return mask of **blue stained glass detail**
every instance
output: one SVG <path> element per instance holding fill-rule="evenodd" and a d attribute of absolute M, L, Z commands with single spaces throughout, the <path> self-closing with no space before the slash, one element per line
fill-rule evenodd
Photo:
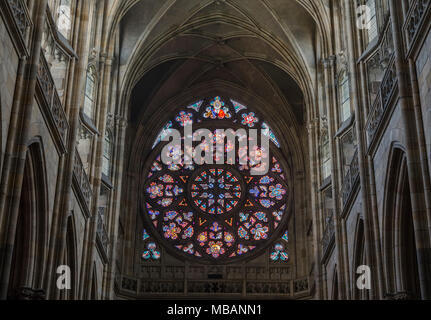
<path fill-rule="evenodd" d="M 147 231 L 144 229 L 143 232 L 143 238 L 142 236 L 143 241 L 144 241 L 150 238 L 150 237 Z"/>
<path fill-rule="evenodd" d="M 143 252 L 142 257 L 145 260 L 159 260 L 161 256 L 161 255 L 160 251 L 157 250 L 157 246 L 155 243 L 151 242 L 147 244 L 147 250 Z"/>
<path fill-rule="evenodd" d="M 200 101 L 194 104 L 187 107 L 187 109 L 191 109 L 197 112 L 199 112 L 201 107 L 203 103 L 203 99 L 202 101 Z"/>
<path fill-rule="evenodd" d="M 288 254 L 285 250 L 285 248 L 283 244 L 279 243 L 274 246 L 274 250 L 272 252 L 270 256 L 270 259 L 275 262 L 279 261 L 282 262 L 288 262 L 289 258 Z"/>
<path fill-rule="evenodd" d="M 288 231 L 286 231 L 282 238 L 284 240 L 287 242 L 289 241 Z"/>
<path fill-rule="evenodd" d="M 231 100 L 231 102 L 234 107 L 236 113 L 238 113 L 243 110 L 246 110 L 247 108 L 247 107 L 233 100 Z"/>
<path fill-rule="evenodd" d="M 281 147 L 279 142 L 275 135 L 266 122 L 262 123 L 262 127 L 263 129 L 262 133 L 270 138 L 271 141 L 279 148 Z"/>
<path fill-rule="evenodd" d="M 169 121 L 163 128 L 159 134 L 156 140 L 153 145 L 152 149 L 154 149 L 163 139 L 169 135 L 171 130 L 170 130 L 173 126 L 173 122 L 171 121 Z"/>

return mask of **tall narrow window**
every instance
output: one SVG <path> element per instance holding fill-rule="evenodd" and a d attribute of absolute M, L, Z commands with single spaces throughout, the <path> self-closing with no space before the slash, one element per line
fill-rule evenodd
<path fill-rule="evenodd" d="M 111 171 L 111 166 L 112 146 L 112 136 L 110 132 L 111 131 L 107 131 L 105 135 L 104 151 L 103 154 L 102 172 L 106 177 L 110 177 Z"/>
<path fill-rule="evenodd" d="M 343 71 L 339 85 L 340 91 L 340 108 L 341 106 L 340 115 L 340 120 L 341 122 L 345 122 L 347 120 L 351 117 L 350 94 L 350 82 L 348 76 L 345 71 L 344 73 Z"/>
<path fill-rule="evenodd" d="M 375 0 L 366 0 L 366 5 L 369 9 L 369 13 L 367 21 L 368 29 L 368 43 L 372 42 L 374 39 L 378 37 L 378 29 L 376 11 L 376 4 Z"/>
<path fill-rule="evenodd" d="M 324 180 L 328 179 L 331 175 L 332 168 L 331 161 L 330 148 L 329 139 L 327 135 L 322 141 L 321 149 L 322 169 L 322 179 Z"/>
<path fill-rule="evenodd" d="M 60 33 L 67 39 L 69 39 L 72 24 L 71 13 L 71 0 L 61 0 L 59 5 L 58 12 L 57 27 Z"/>
<path fill-rule="evenodd" d="M 92 120 L 93 120 L 94 114 L 94 107 L 96 78 L 95 71 L 94 67 L 90 67 L 87 72 L 86 83 L 85 91 L 84 110 L 84 114 Z"/>

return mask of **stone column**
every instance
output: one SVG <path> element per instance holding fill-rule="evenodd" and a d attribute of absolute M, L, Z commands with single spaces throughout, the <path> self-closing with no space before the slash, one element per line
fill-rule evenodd
<path fill-rule="evenodd" d="M 372 221 L 372 227 L 371 231 L 373 235 L 373 241 L 372 245 L 374 246 L 376 262 L 377 281 L 376 283 L 379 294 L 379 299 L 383 298 L 385 283 L 385 275 L 383 271 L 382 239 L 379 224 L 379 218 L 377 200 L 377 195 L 375 177 L 375 171 L 373 157 L 367 154 L 366 158 L 368 171 L 368 179 L 367 183 L 369 187 L 366 197 L 370 200 L 370 214 Z M 358 75 L 360 76 L 359 80 L 361 89 L 358 93 L 358 98 L 361 97 L 361 101 L 363 108 L 362 118 L 365 120 L 368 116 L 370 108 L 368 100 L 367 81 L 367 74 L 366 65 L 362 60 L 358 66 L 359 71 Z"/>
<path fill-rule="evenodd" d="M 416 244 L 419 273 L 419 277 L 422 299 L 431 299 L 431 252 L 428 228 L 427 214 L 425 204 L 424 187 L 421 165 L 421 161 L 419 143 L 416 131 L 416 126 L 415 111 L 413 105 L 411 93 L 409 91 L 409 71 L 407 63 L 405 63 L 400 23 L 398 17 L 398 2 L 395 0 L 390 0 L 390 11 L 392 19 L 392 30 L 394 43 L 396 74 L 398 80 L 399 94 L 399 106 L 401 110 L 401 116 L 406 135 L 406 151 L 412 210 Z"/>
<path fill-rule="evenodd" d="M 87 286 L 86 283 L 90 283 L 96 243 L 97 230 L 99 198 L 102 180 L 102 174 L 103 156 L 107 121 L 109 108 L 109 97 L 111 85 L 111 72 L 113 59 L 110 57 L 102 57 L 101 66 L 102 73 L 99 75 L 102 80 L 100 84 L 99 89 L 101 99 L 99 107 L 99 124 L 100 136 L 98 136 L 96 141 L 94 169 L 94 176 L 92 180 L 93 190 L 93 194 L 92 211 L 94 214 L 91 220 L 91 226 L 89 236 L 88 247 L 83 249 L 88 251 L 88 255 L 82 267 L 86 268 L 85 277 L 81 282 L 82 293 L 82 297 L 86 298 L 90 296 L 91 287 Z"/>
<path fill-rule="evenodd" d="M 351 82 L 351 98 L 354 108 L 356 123 L 356 131 L 358 142 L 358 157 L 360 176 L 361 199 L 364 218 L 364 229 L 365 241 L 366 259 L 368 264 L 371 269 L 372 279 L 372 287 L 370 291 L 370 299 L 377 299 L 382 298 L 382 293 L 378 284 L 380 282 L 378 268 L 376 261 L 375 252 L 373 244 L 374 235 L 373 234 L 373 219 L 371 216 L 370 204 L 368 196 L 369 191 L 366 155 L 367 144 L 364 131 L 365 123 L 364 116 L 365 112 L 360 105 L 360 97 L 357 90 L 358 86 L 358 75 L 356 63 L 355 48 L 353 38 L 356 34 L 354 31 L 352 21 L 354 11 L 350 0 L 344 0 L 346 28 L 346 32 L 349 36 L 347 38 L 347 42 L 349 57 L 349 70 Z"/>
<path fill-rule="evenodd" d="M 319 139 L 318 135 L 319 127 L 319 123 L 318 119 L 314 120 L 310 119 L 307 126 L 310 157 L 309 158 L 310 164 L 309 168 L 310 172 L 310 186 L 312 193 L 310 203 L 311 201 L 311 208 L 313 223 L 314 250 L 315 268 L 316 299 L 320 300 L 324 298 L 323 293 L 323 283 L 324 279 L 322 273 L 321 256 L 321 240 L 322 236 L 321 227 L 321 212 L 319 202 L 319 177 L 318 173 L 319 163 L 319 158 L 318 154 L 319 146 Z"/>
<path fill-rule="evenodd" d="M 416 65 L 411 57 L 408 61 L 409 66 L 409 70 L 412 88 L 412 94 L 413 104 L 415 112 L 416 125 L 418 138 L 421 167 L 422 176 L 424 183 L 424 195 L 426 206 L 428 224 L 429 236 L 431 240 L 431 189 L 430 172 L 428 162 L 427 150 L 424 129 L 424 125 L 421 106 L 421 101 L 420 97 L 418 79 L 416 69 Z"/>
<path fill-rule="evenodd" d="M 116 272 L 116 248 L 118 236 L 119 220 L 121 211 L 122 189 L 123 185 L 125 142 L 126 136 L 127 120 L 120 118 L 116 122 L 115 156 L 113 164 L 114 178 L 113 183 L 116 187 L 112 195 L 109 226 L 108 233 L 110 236 L 110 251 L 108 255 L 110 260 L 106 274 L 106 286 L 104 292 L 106 299 L 112 299 L 113 297 Z"/>
<path fill-rule="evenodd" d="M 341 211 L 339 197 L 339 171 L 338 160 L 334 138 L 336 134 L 336 129 L 337 117 L 333 107 L 334 83 L 334 71 L 336 58 L 335 56 L 331 56 L 323 61 L 324 70 L 325 96 L 325 102 L 328 115 L 328 133 L 330 144 L 330 148 L 332 163 L 332 190 L 334 202 L 334 216 L 335 242 L 335 246 L 337 255 L 338 282 L 338 290 L 341 299 L 348 299 L 348 279 L 345 272 L 347 266 L 345 264 L 343 254 L 345 245 L 343 240 Z"/>
<path fill-rule="evenodd" d="M 12 110 L 10 129 L 8 138 L 11 142 L 11 150 L 5 154 L 5 159 L 3 171 L 7 175 L 2 178 L 0 201 L 1 216 L 4 216 L 7 228 L 2 235 L 0 251 L 0 255 L 2 263 L 0 267 L 0 299 L 5 299 L 7 295 L 15 238 L 23 179 L 28 146 L 30 123 L 33 111 L 36 88 L 38 68 L 41 51 L 41 43 L 46 14 L 47 0 L 39 0 L 34 8 L 34 31 L 31 43 L 30 57 L 25 66 L 23 72 L 22 86 L 23 90 L 18 90 L 20 96 L 14 98 L 21 102 L 18 104 L 14 104 L 15 110 Z M 18 83 L 22 80 L 18 78 Z"/>
<path fill-rule="evenodd" d="M 47 294 L 48 298 L 54 299 L 59 297 L 59 293 L 56 287 L 56 269 L 61 263 L 63 255 L 67 230 L 67 219 L 69 215 L 72 190 L 72 183 L 76 144 L 76 140 L 79 124 L 79 114 L 83 101 L 83 94 L 84 90 L 89 49 L 89 17 L 90 7 L 94 2 L 94 0 L 86 0 L 78 3 L 77 10 L 77 18 L 78 24 L 75 30 L 76 34 L 74 44 L 77 54 L 81 58 L 75 65 L 74 76 L 70 84 L 72 87 L 69 114 L 68 112 L 70 127 L 68 138 L 68 153 L 64 160 L 64 166 L 63 171 L 59 173 L 62 180 L 62 184 L 58 195 L 56 195 L 56 202 L 54 209 L 52 223 L 52 233 L 50 241 L 50 246 L 47 270 L 48 271 L 45 278 L 45 284 L 47 288 Z M 79 274 L 74 278 L 78 279 Z M 77 285 L 77 282 L 72 285 Z"/>

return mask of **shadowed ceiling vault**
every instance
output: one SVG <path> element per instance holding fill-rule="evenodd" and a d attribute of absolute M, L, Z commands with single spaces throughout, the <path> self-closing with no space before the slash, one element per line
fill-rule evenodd
<path fill-rule="evenodd" d="M 326 40 L 329 7 L 326 0 L 251 0 L 247 1 L 239 0 L 169 0 L 163 1 L 143 0 L 111 1 L 111 29 L 120 39 L 115 57 L 120 60 L 119 80 L 121 96 L 119 103 L 120 112 L 134 124 L 136 139 L 146 146 L 150 145 L 164 121 L 169 119 L 171 110 L 166 109 L 172 100 L 176 100 L 178 104 L 192 102 L 187 100 L 202 98 L 197 89 L 218 92 L 222 91 L 240 98 L 248 96 L 249 101 L 264 106 L 261 111 L 277 135 L 289 139 L 296 136 L 296 146 L 300 146 L 298 135 L 308 118 L 307 113 L 313 111 L 316 83 L 316 69 L 321 58 L 328 49 Z M 183 96 L 183 92 L 189 92 L 189 98 Z"/>

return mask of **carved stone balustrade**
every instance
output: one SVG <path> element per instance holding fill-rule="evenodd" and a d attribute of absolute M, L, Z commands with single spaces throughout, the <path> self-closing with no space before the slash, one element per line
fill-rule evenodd
<path fill-rule="evenodd" d="M 53 16 L 50 10 L 49 6 L 47 6 L 46 11 L 46 16 L 45 23 L 42 40 L 42 46 L 44 53 L 50 63 L 52 58 L 53 58 L 59 61 L 68 61 L 75 57 L 76 57 L 76 53 L 69 43 L 67 39 L 59 32 L 54 20 Z"/>
<path fill-rule="evenodd" d="M 350 168 L 343 181 L 342 194 L 343 200 L 343 204 L 346 205 L 355 188 L 356 185 L 359 180 L 359 158 L 358 151 L 357 149 L 352 159 L 352 161 L 350 165 Z"/>
<path fill-rule="evenodd" d="M 176 296 L 183 294 L 185 296 L 213 296 L 231 294 L 229 295 L 240 297 L 244 296 L 249 297 L 267 296 L 292 297 L 305 297 L 309 296 L 310 288 L 310 278 L 303 278 L 292 280 L 282 281 L 260 280 L 184 280 L 169 280 L 139 279 L 127 276 L 122 276 L 117 280 L 118 290 L 118 294 L 130 297 L 143 298 L 148 295 L 158 294 L 162 297 L 167 298 L 171 295 Z"/>
<path fill-rule="evenodd" d="M 21 56 L 29 56 L 28 41 L 32 26 L 32 23 L 25 0 L 2 0 L 0 3 L 0 13 L 6 23 L 9 31 L 12 35 L 12 40 L 15 44 Z"/>
<path fill-rule="evenodd" d="M 61 153 L 66 152 L 67 134 L 68 136 L 69 127 L 66 115 L 53 80 L 47 63 L 43 54 L 41 54 L 39 63 L 37 77 L 38 75 L 38 89 L 40 90 L 42 103 L 42 109 L 46 116 L 49 124 L 53 128 L 54 136 L 54 140 Z"/>
<path fill-rule="evenodd" d="M 394 54 L 389 65 L 386 71 L 380 86 L 378 95 L 375 100 L 369 113 L 366 128 L 368 139 L 368 146 L 370 147 L 374 140 L 382 123 L 384 120 L 386 112 L 389 106 L 395 90 L 398 83 L 396 73 L 396 69 L 394 61 Z"/>
<path fill-rule="evenodd" d="M 8 5 L 9 5 L 15 19 L 18 28 L 21 34 L 23 39 L 26 39 L 27 35 L 27 33 L 31 24 L 31 22 L 26 4 L 23 0 L 7 0 Z"/>
<path fill-rule="evenodd" d="M 45 57 L 61 100 L 63 97 L 63 92 L 67 84 L 67 76 L 70 64 L 73 59 L 78 57 L 66 38 L 59 32 L 49 7 L 47 5 L 46 12 L 46 16 L 43 34 L 42 35 L 42 51 Z"/>
<path fill-rule="evenodd" d="M 88 216 L 90 216 L 90 209 L 92 194 L 92 190 L 90 182 L 88 177 L 84 169 L 84 167 L 78 151 L 76 149 L 75 153 L 74 170 L 73 169 L 75 187 L 78 193 L 78 197 L 83 205 L 84 209 Z"/>
<path fill-rule="evenodd" d="M 412 0 L 403 26 L 404 39 L 407 45 L 408 51 L 410 51 L 414 45 L 416 39 L 418 38 L 419 32 L 422 27 L 429 18 L 431 7 L 431 0 Z"/>
<path fill-rule="evenodd" d="M 326 255 L 328 250 L 333 242 L 335 238 L 335 233 L 334 220 L 333 211 L 332 214 L 327 218 L 326 223 L 326 224 L 322 239 L 322 251 L 324 257 Z"/>

